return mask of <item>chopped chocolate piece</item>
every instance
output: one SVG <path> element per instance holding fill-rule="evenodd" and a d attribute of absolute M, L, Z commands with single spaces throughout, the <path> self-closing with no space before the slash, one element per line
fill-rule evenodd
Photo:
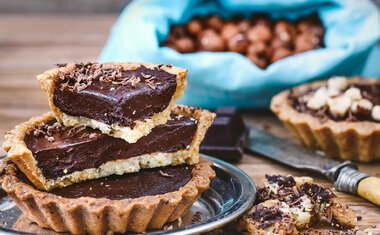
<path fill-rule="evenodd" d="M 120 138 L 116 138 L 100 133 L 100 131 L 79 125 L 71 128 L 63 128 L 62 125 L 57 125 L 56 120 L 52 120 L 37 126 L 33 132 L 26 135 L 24 140 L 27 146 L 32 152 L 43 175 L 47 178 L 54 179 L 69 173 L 91 168 L 96 168 L 104 163 L 112 160 L 123 159 L 150 153 L 161 152 L 175 152 L 186 148 L 192 140 L 197 127 L 195 121 L 188 117 L 183 116 L 179 118 L 172 114 L 172 119 L 165 124 L 154 127 L 150 134 L 141 138 L 135 143 L 129 143 Z M 50 128 L 51 134 L 50 136 L 46 130 Z M 38 129 L 38 135 L 35 134 Z"/>
<path fill-rule="evenodd" d="M 122 65 L 116 65 L 111 68 L 103 68 L 103 64 L 91 63 L 85 64 L 76 64 L 76 68 L 73 72 L 60 73 L 55 88 L 53 101 L 54 105 L 68 115 L 77 116 L 82 116 L 102 122 L 109 125 L 116 124 L 133 128 L 135 125 L 135 120 L 142 120 L 150 117 L 155 113 L 161 112 L 167 108 L 177 87 L 175 74 L 171 74 L 159 68 L 149 69 L 142 65 L 138 68 L 134 70 L 123 70 Z"/>
<path fill-rule="evenodd" d="M 209 155 L 220 158 L 224 160 L 231 161 L 236 161 L 243 157 L 243 149 L 246 143 L 248 135 L 248 130 L 245 126 L 242 117 L 240 113 L 236 108 L 228 107 L 221 107 L 216 110 L 217 115 L 207 133 L 203 141 L 200 146 L 200 152 Z"/>

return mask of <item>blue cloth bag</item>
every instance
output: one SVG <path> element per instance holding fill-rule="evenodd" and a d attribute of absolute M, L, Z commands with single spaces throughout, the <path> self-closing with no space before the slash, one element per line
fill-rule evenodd
<path fill-rule="evenodd" d="M 119 19 L 113 28 L 108 42 L 100 58 L 100 62 L 122 62 L 131 61 L 164 64 L 171 64 L 188 69 L 188 85 L 184 96 L 177 102 L 189 105 L 211 108 L 224 106 L 267 108 L 271 97 L 280 91 L 311 80 L 336 75 L 352 75 L 361 73 L 369 53 L 380 37 L 380 18 L 378 8 L 369 0 L 254 0 L 137 0 L 131 2 L 123 11 Z M 292 20 L 308 15 L 314 12 L 318 13 L 326 29 L 324 40 L 326 47 L 285 58 L 274 63 L 264 70 L 259 68 L 242 55 L 234 52 L 201 52 L 182 54 L 170 48 L 159 46 L 169 34 L 171 24 L 184 24 L 195 16 L 200 15 L 218 14 L 222 17 L 230 17 L 238 14 L 247 17 L 256 12 L 267 12 L 273 19 L 284 18 Z"/>

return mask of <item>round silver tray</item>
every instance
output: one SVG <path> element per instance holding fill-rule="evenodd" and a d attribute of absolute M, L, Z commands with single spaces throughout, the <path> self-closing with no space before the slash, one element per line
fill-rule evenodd
<path fill-rule="evenodd" d="M 216 173 L 216 177 L 211 182 L 210 186 L 194 204 L 188 213 L 180 219 L 163 226 L 167 230 L 149 231 L 145 234 L 166 234 L 179 235 L 204 233 L 221 227 L 231 222 L 243 214 L 251 206 L 255 199 L 256 192 L 255 185 L 248 175 L 238 168 L 226 162 L 209 156 L 203 155 L 205 159 L 213 162 Z M 51 230 L 42 228 L 26 219 L 14 203 L 4 194 L 0 199 L 0 234 L 56 234 L 62 235 L 62 233 L 57 233 Z"/>

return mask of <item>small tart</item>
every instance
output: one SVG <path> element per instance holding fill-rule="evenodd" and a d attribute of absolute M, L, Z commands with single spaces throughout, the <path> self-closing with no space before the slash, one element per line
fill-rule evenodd
<path fill-rule="evenodd" d="M 121 139 L 111 137 L 91 128 L 82 126 L 70 127 L 65 127 L 54 121 L 54 116 L 52 112 L 33 118 L 28 121 L 17 126 L 7 135 L 3 147 L 8 152 L 7 157 L 12 160 L 36 187 L 43 190 L 50 190 L 57 187 L 63 187 L 86 180 L 99 178 L 114 174 L 120 174 L 137 172 L 141 169 L 183 164 L 183 163 L 196 164 L 199 160 L 199 145 L 216 115 L 204 109 L 186 106 L 177 105 L 172 108 L 172 119 L 165 124 L 155 127 L 149 135 L 145 136 L 135 143 L 129 143 Z M 35 127 L 44 126 L 43 130 Z"/>
<path fill-rule="evenodd" d="M 58 196 L 63 192 L 47 192 L 41 191 L 35 188 L 29 183 L 25 181 L 15 165 L 6 161 L 1 161 L 5 171 L 5 175 L 1 177 L 2 187 L 14 201 L 27 218 L 41 226 L 41 227 L 50 228 L 58 232 L 70 232 L 73 234 L 103 234 L 109 231 L 120 233 L 125 233 L 126 231 L 139 232 L 143 232 L 147 229 L 160 229 L 165 223 L 173 221 L 184 215 L 205 190 L 209 187 L 210 181 L 215 176 L 215 172 L 211 169 L 212 164 L 202 159 L 199 163 L 195 165 L 191 171 L 189 181 L 176 190 L 160 194 L 136 197 L 129 198 L 127 194 L 125 199 L 110 199 L 102 197 L 92 197 L 86 196 L 78 197 L 72 196 L 68 197 L 62 196 Z M 162 178 L 166 181 L 171 180 L 178 180 L 170 175 L 165 175 L 171 168 L 186 167 L 183 165 L 166 168 L 146 170 L 142 172 L 115 177 L 139 177 L 139 174 L 145 174 L 145 171 L 154 174 L 151 179 L 156 182 L 158 178 Z M 73 187 L 78 187 L 82 184 L 94 183 L 98 179 L 84 182 L 63 188 L 69 190 Z M 109 179 L 105 179 L 103 191 L 107 191 L 107 183 Z M 161 184 L 153 183 L 153 187 L 160 188 Z M 80 190 L 73 188 L 73 193 L 80 191 Z M 166 182 L 165 185 L 171 185 Z"/>
<path fill-rule="evenodd" d="M 166 123 L 169 118 L 171 109 L 175 104 L 176 99 L 182 96 L 187 82 L 186 78 L 187 70 L 169 65 L 160 65 L 136 63 L 106 63 L 102 64 L 92 63 L 85 64 L 67 64 L 40 74 L 37 78 L 48 99 L 50 106 L 58 121 L 67 126 L 74 126 L 82 124 L 100 130 L 105 134 L 124 139 L 128 142 L 133 143 L 143 136 L 147 135 L 155 126 Z"/>
<path fill-rule="evenodd" d="M 376 159 L 380 159 L 380 145 L 378 145 L 380 138 L 380 123 L 371 117 L 371 112 L 364 112 L 359 115 L 352 115 L 350 111 L 347 111 L 339 113 L 342 109 L 337 108 L 333 110 L 337 115 L 330 115 L 328 110 L 326 113 L 327 107 L 313 110 L 303 107 L 304 112 L 295 106 L 295 97 L 307 98 L 307 94 L 327 85 L 329 81 L 318 81 L 298 86 L 292 89 L 284 91 L 274 97 L 271 102 L 270 108 L 293 134 L 303 142 L 306 146 L 316 149 L 322 149 L 328 157 L 365 162 L 369 162 Z M 369 99 L 374 98 L 372 103 L 374 108 L 378 106 L 377 102 L 380 92 L 380 80 L 372 79 L 362 79 L 354 77 L 347 80 L 347 88 L 342 91 L 343 94 L 351 87 L 373 87 L 364 92 L 362 91 L 362 95 L 366 95 Z M 343 102 L 342 107 L 346 106 L 346 99 L 341 99 L 341 97 L 346 98 L 347 93 L 343 95 L 338 93 L 336 97 L 339 104 Z M 371 94 L 371 89 L 373 89 L 374 94 Z M 335 103 L 331 102 L 332 108 Z M 349 95 L 355 97 L 351 94 Z"/>
<path fill-rule="evenodd" d="M 298 177 L 278 175 L 268 175 L 258 184 L 256 205 L 238 221 L 237 229 L 246 234 L 298 234 L 308 228 L 315 222 L 326 222 L 330 224 L 335 228 L 346 229 L 353 229 L 357 222 L 355 213 L 343 203 L 339 199 L 331 190 L 322 186 L 313 183 L 313 179 L 309 177 Z"/>

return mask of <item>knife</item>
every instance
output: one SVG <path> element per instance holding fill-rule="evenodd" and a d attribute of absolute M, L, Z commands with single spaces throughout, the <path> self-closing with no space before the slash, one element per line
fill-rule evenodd
<path fill-rule="evenodd" d="M 324 156 L 320 151 L 316 151 L 300 145 L 291 142 L 287 140 L 273 135 L 265 131 L 260 130 L 249 125 L 249 137 L 246 149 L 251 152 L 261 155 L 294 168 L 313 171 L 323 175 L 333 182 L 335 188 L 339 191 L 349 192 L 360 196 L 375 204 L 380 206 L 380 178 L 372 177 L 365 173 L 359 171 L 357 165 L 350 161 L 340 162 Z"/>

